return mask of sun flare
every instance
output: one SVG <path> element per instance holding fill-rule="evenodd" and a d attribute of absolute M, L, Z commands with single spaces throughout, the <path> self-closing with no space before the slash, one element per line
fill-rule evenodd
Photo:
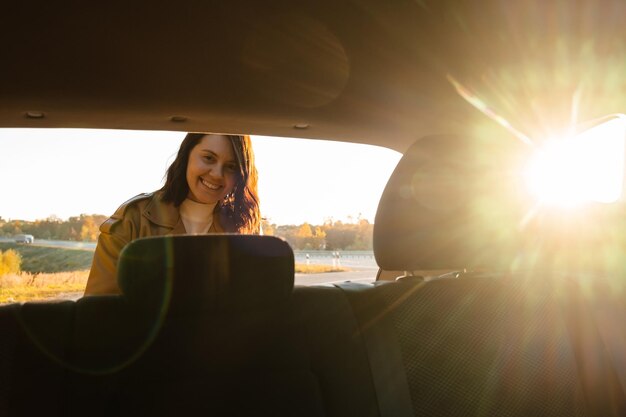
<path fill-rule="evenodd" d="M 622 195 L 624 175 L 624 145 L 626 130 L 626 116 L 616 116 L 581 133 L 567 138 L 549 141 L 543 148 L 537 150 L 526 171 L 526 181 L 531 192 L 542 204 L 546 204 L 570 207 L 589 202 L 612 203 L 618 200 Z"/>

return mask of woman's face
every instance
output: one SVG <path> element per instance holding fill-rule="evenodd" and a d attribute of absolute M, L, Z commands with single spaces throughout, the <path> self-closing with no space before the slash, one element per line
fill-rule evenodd
<path fill-rule="evenodd" d="M 211 135 L 204 136 L 190 152 L 186 173 L 186 177 L 189 188 L 188 198 L 199 203 L 208 204 L 216 203 L 221 200 L 232 191 L 235 185 L 239 169 L 230 139 L 223 135 Z"/>

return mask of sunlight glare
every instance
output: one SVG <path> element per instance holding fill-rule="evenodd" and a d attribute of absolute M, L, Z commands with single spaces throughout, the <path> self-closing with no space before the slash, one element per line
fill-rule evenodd
<path fill-rule="evenodd" d="M 537 152 L 528 167 L 526 174 L 527 183 L 531 191 L 542 203 L 570 207 L 587 202 L 613 203 L 622 196 L 624 173 L 624 144 L 626 132 L 626 116 L 620 115 L 569 138 L 551 141 L 543 148 Z"/>

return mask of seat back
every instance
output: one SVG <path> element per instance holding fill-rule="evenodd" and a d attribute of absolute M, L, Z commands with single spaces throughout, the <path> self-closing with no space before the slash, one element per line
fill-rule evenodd
<path fill-rule="evenodd" d="M 0 307 L 0 416 L 28 416 L 37 415 L 60 416 L 65 415 L 67 400 L 66 386 L 67 364 L 74 314 L 74 303 L 69 301 L 60 302 L 13 304 Z"/>
<path fill-rule="evenodd" d="M 138 239 L 127 245 L 121 254 L 118 269 L 118 282 L 129 303 L 147 306 L 152 302 L 157 303 L 165 314 L 174 315 L 193 313 L 204 311 L 238 311 L 263 309 L 285 302 L 290 296 L 293 289 L 294 265 L 292 249 L 283 240 L 268 236 L 221 235 L 175 236 Z"/>
<path fill-rule="evenodd" d="M 526 173 L 536 149 L 514 138 L 438 135 L 419 139 L 407 150 L 392 174 L 380 200 L 375 220 L 373 243 L 377 263 L 383 270 L 398 271 L 467 269 L 502 272 L 523 272 L 527 271 L 624 274 L 626 269 L 620 255 L 626 245 L 624 217 L 625 199 L 610 204 L 590 203 L 572 210 L 543 204 L 532 195 L 528 186 Z"/>
<path fill-rule="evenodd" d="M 11 305 L 0 308 L 0 327 L 3 331 L 0 347 L 0 415 L 102 416 L 149 415 L 167 416 L 193 414 L 228 416 L 380 416 L 368 359 L 351 306 L 338 288 L 300 288 L 293 293 L 293 253 L 283 241 L 269 237 L 222 235 L 147 239 L 132 243 L 123 253 L 120 262 L 120 283 L 125 292 L 124 296 L 88 296 L 74 302 Z"/>
<path fill-rule="evenodd" d="M 77 326 L 75 333 L 76 358 L 85 369 L 100 369 L 97 373 L 73 375 L 72 387 L 80 401 L 73 403 L 75 415 L 91 404 L 108 404 L 102 415 L 112 412 L 122 415 L 150 414 L 164 416 L 195 414 L 218 415 L 322 415 L 324 406 L 315 375 L 311 372 L 309 356 L 302 327 L 295 320 L 291 303 L 294 273 L 293 252 L 284 241 L 268 236 L 209 235 L 205 236 L 181 236 L 141 239 L 130 243 L 121 254 L 118 280 L 124 295 L 115 299 L 88 297 L 79 302 Z M 120 358 L 120 363 L 110 363 L 111 358 Z M 106 316 L 104 327 L 97 325 Z"/>
<path fill-rule="evenodd" d="M 348 297 L 353 305 L 363 333 L 370 333 L 371 341 L 366 341 L 371 363 L 383 363 L 373 369 L 378 394 L 397 399 L 387 415 L 435 415 L 439 416 L 480 415 L 541 416 L 588 415 L 576 367 L 576 359 L 568 337 L 568 328 L 556 299 L 559 289 L 532 277 L 519 277 L 514 283 L 503 280 L 476 277 L 463 279 L 453 278 L 428 281 L 406 279 L 375 285 L 362 284 L 360 289 L 353 289 Z M 396 357 L 398 362 L 393 373 L 389 371 Z M 387 386 L 393 392 L 387 393 L 378 387 Z M 397 395 L 408 391 L 408 400 Z M 393 410 L 401 403 L 406 404 L 402 410 Z"/>
<path fill-rule="evenodd" d="M 579 378 L 579 366 L 563 302 L 571 287 L 578 284 L 539 269 L 531 269 L 528 254 L 536 254 L 536 229 L 519 233 L 518 225 L 530 207 L 512 182 L 516 171 L 528 153 L 513 144 L 455 136 L 434 136 L 418 140 L 404 155 L 390 179 L 379 204 L 374 227 L 374 249 L 377 262 L 383 270 L 397 271 L 444 270 L 478 269 L 499 272 L 490 274 L 474 272 L 439 279 L 407 277 L 395 282 L 372 285 L 341 285 L 352 305 L 365 338 L 371 364 L 384 363 L 384 357 L 397 358 L 397 372 L 390 372 L 389 366 L 373 366 L 372 371 L 378 394 L 396 399 L 389 404 L 407 404 L 399 411 L 391 405 L 381 409 L 381 415 L 393 415 L 401 412 L 417 415 L 499 415 L 526 416 L 588 415 L 591 411 Z M 546 252 L 538 256 L 540 267 L 548 266 Z M 398 388 L 392 395 L 381 390 L 387 384 Z M 557 230 L 548 223 L 544 224 L 551 233 Z M 397 395 L 407 390 L 407 397 Z"/>
<path fill-rule="evenodd" d="M 323 401 L 325 415 L 329 417 L 357 416 L 368 417 L 379 417 L 378 396 L 372 379 L 371 366 L 358 321 L 350 303 L 341 290 L 332 286 L 312 286 L 298 287 L 294 290 L 291 313 L 297 328 L 304 332 L 305 348 L 309 356 L 311 372 L 315 375 Z"/>

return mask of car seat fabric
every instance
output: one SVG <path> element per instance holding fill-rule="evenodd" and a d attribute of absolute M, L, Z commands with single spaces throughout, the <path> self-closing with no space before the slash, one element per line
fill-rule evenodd
<path fill-rule="evenodd" d="M 2 329 L 2 337 L 0 337 L 0 415 L 9 415 L 9 408 L 11 405 L 12 380 L 15 367 L 15 357 L 17 349 L 20 331 L 19 323 L 16 316 L 21 305 L 15 304 L 0 307 L 0 329 Z"/>
<path fill-rule="evenodd" d="M 84 297 L 76 301 L 76 314 L 67 364 L 69 371 L 67 379 L 67 399 L 66 416 L 83 416 L 87 409 L 90 416 L 120 416 L 120 405 L 123 401 L 120 386 L 121 371 L 142 355 L 153 339 L 158 329 L 150 316 L 129 305 L 124 297 L 112 296 L 92 296 Z"/>
<path fill-rule="evenodd" d="M 359 324 L 358 335 L 363 341 L 367 353 L 372 382 L 376 390 L 377 407 L 382 417 L 407 417 L 413 415 L 413 409 L 403 360 L 395 330 L 392 324 L 392 318 L 388 307 L 381 298 L 380 291 L 375 290 L 368 284 L 346 282 L 334 285 L 342 290 L 346 298 L 352 305 Z"/>
<path fill-rule="evenodd" d="M 310 369 L 316 377 L 323 400 L 325 415 L 329 417 L 357 416 L 362 417 L 376 417 L 380 416 L 376 391 L 372 379 L 369 361 L 358 323 L 350 304 L 342 291 L 330 286 L 308 287 L 296 287 L 292 298 L 293 316 L 297 327 L 304 331 L 306 349 L 310 356 Z"/>
<path fill-rule="evenodd" d="M 229 415 L 303 415 L 314 416 L 323 415 L 321 398 L 315 377 L 310 370 L 310 360 L 300 329 L 294 328 L 287 304 L 272 309 L 242 314 L 206 314 L 166 317 L 156 338 L 139 358 L 119 372 L 122 416 L 146 413 L 164 416 L 186 414 Z"/>
<path fill-rule="evenodd" d="M 583 397 L 577 377 L 574 357 L 566 335 L 566 327 L 557 304 L 551 303 L 554 299 L 546 287 L 527 283 L 502 283 L 492 278 L 469 278 L 433 281 L 422 286 L 414 287 L 409 296 L 399 288 L 380 288 L 386 293 L 387 305 L 394 306 L 393 316 L 405 362 L 416 415 L 485 415 L 536 416 L 585 415 Z"/>
<path fill-rule="evenodd" d="M 565 277 L 568 283 L 559 300 L 565 316 L 569 338 L 572 344 L 578 368 L 578 375 L 582 385 L 586 402 L 591 415 L 609 417 L 626 415 L 626 359 L 624 355 L 626 351 L 626 328 L 623 324 L 623 318 L 626 313 L 626 280 L 621 276 L 611 276 Z"/>
<path fill-rule="evenodd" d="M 78 314 L 75 338 L 77 363 L 86 369 L 118 367 L 110 373 L 76 376 L 73 390 L 82 398 L 106 406 L 108 411 L 100 414 L 130 415 L 147 414 L 163 416 L 194 414 L 219 415 L 293 415 L 324 416 L 323 404 L 315 375 L 311 372 L 310 359 L 301 324 L 295 318 L 291 301 L 294 273 L 293 253 L 285 242 L 269 236 L 209 235 L 149 238 L 132 242 L 122 253 L 119 266 L 119 283 L 125 295 L 111 298 L 86 297 L 78 303 Z M 96 328 L 98 317 L 106 317 L 107 323 Z M 121 357 L 121 366 L 109 361 Z M 81 406 L 74 410 L 79 415 Z"/>
<path fill-rule="evenodd" d="M 17 304 L 0 307 L 0 328 L 2 332 L 0 344 L 0 415 L 13 416 L 30 416 L 34 415 L 63 416 L 65 412 L 65 384 L 66 370 L 64 363 L 68 351 L 74 312 L 74 303 L 69 301 L 58 302 Z"/>
<path fill-rule="evenodd" d="M 526 278 L 515 281 L 502 278 L 475 278 L 453 278 L 422 282 L 416 279 L 408 279 L 375 285 L 353 284 L 349 299 L 359 320 L 362 332 L 371 327 L 387 326 L 386 332 L 390 334 L 382 350 L 374 351 L 377 357 L 370 357 L 370 362 L 393 362 L 394 350 L 400 349 L 403 377 L 389 376 L 389 370 L 382 369 L 390 390 L 410 392 L 409 405 L 397 400 L 395 407 L 380 403 L 386 393 L 376 390 L 382 415 L 386 412 L 390 415 L 409 412 L 413 415 L 459 416 L 464 415 L 507 416 L 590 416 L 578 376 L 574 354 L 567 335 L 567 327 L 553 288 L 549 284 Z M 381 379 L 377 369 L 372 367 L 373 380 Z"/>

